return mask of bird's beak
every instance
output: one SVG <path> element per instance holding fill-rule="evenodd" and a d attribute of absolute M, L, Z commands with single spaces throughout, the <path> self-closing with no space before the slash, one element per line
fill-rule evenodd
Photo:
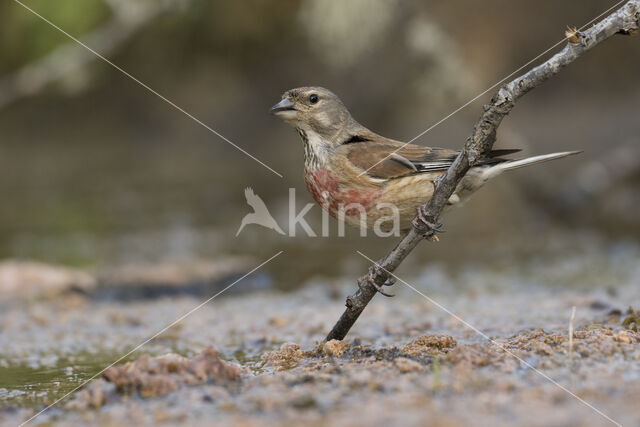
<path fill-rule="evenodd" d="M 284 98 L 278 103 L 272 107 L 271 106 L 270 112 L 275 115 L 284 118 L 294 118 L 296 114 L 295 104 L 288 98 Z"/>

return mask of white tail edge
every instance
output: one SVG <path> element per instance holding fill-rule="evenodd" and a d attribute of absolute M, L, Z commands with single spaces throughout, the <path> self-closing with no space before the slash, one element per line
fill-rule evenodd
<path fill-rule="evenodd" d="M 583 151 L 568 151 L 566 152 L 561 152 L 553 153 L 542 155 L 534 156 L 522 159 L 510 161 L 498 164 L 494 167 L 502 171 L 511 170 L 530 165 L 540 163 L 573 155 L 581 153 Z"/>

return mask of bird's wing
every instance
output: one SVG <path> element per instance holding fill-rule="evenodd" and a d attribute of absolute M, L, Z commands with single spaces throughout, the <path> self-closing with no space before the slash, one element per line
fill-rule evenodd
<path fill-rule="evenodd" d="M 366 172 L 369 176 L 384 179 L 390 179 L 418 173 L 445 170 L 450 166 L 457 155 L 457 151 L 447 149 L 423 147 L 411 144 L 405 144 L 401 142 L 388 139 L 375 135 L 366 135 L 366 137 L 355 138 L 356 142 L 348 143 L 339 148 L 345 150 L 348 160 L 355 166 Z"/>
<path fill-rule="evenodd" d="M 450 167 L 460 151 L 434 147 L 424 147 L 412 144 L 407 144 L 393 140 L 372 133 L 350 138 L 349 142 L 339 148 L 345 150 L 348 160 L 355 166 L 363 170 L 371 177 L 383 179 L 391 179 L 419 173 L 445 171 Z M 520 150 L 494 150 L 484 163 L 496 163 L 504 160 L 496 157 L 509 154 Z"/>

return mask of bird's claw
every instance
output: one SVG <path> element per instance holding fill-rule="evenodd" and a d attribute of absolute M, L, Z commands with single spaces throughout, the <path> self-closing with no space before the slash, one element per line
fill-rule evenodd
<path fill-rule="evenodd" d="M 426 230 L 424 233 L 424 237 L 434 241 L 439 241 L 439 240 L 435 233 L 442 233 L 447 232 L 442 229 L 443 225 L 442 223 L 434 223 L 428 220 L 424 207 L 421 206 L 417 208 L 417 215 L 413 222 L 415 227 L 419 229 L 424 229 L 426 226 Z"/>
<path fill-rule="evenodd" d="M 366 281 L 375 288 L 377 292 L 387 297 L 392 297 L 395 295 L 385 292 L 381 286 L 377 284 L 375 279 L 379 272 L 380 268 L 377 264 L 375 266 L 371 266 L 366 277 L 360 278 L 357 283 L 360 289 L 364 291 L 364 285 Z M 383 286 L 390 286 L 394 284 L 396 280 L 393 277 L 386 280 Z"/>

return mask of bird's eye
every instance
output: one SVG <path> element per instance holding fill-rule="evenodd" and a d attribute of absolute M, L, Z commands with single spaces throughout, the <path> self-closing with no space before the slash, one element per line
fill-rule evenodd
<path fill-rule="evenodd" d="M 312 94 L 309 96 L 309 100 L 311 104 L 315 104 L 317 103 L 319 99 L 317 95 L 316 94 Z"/>

